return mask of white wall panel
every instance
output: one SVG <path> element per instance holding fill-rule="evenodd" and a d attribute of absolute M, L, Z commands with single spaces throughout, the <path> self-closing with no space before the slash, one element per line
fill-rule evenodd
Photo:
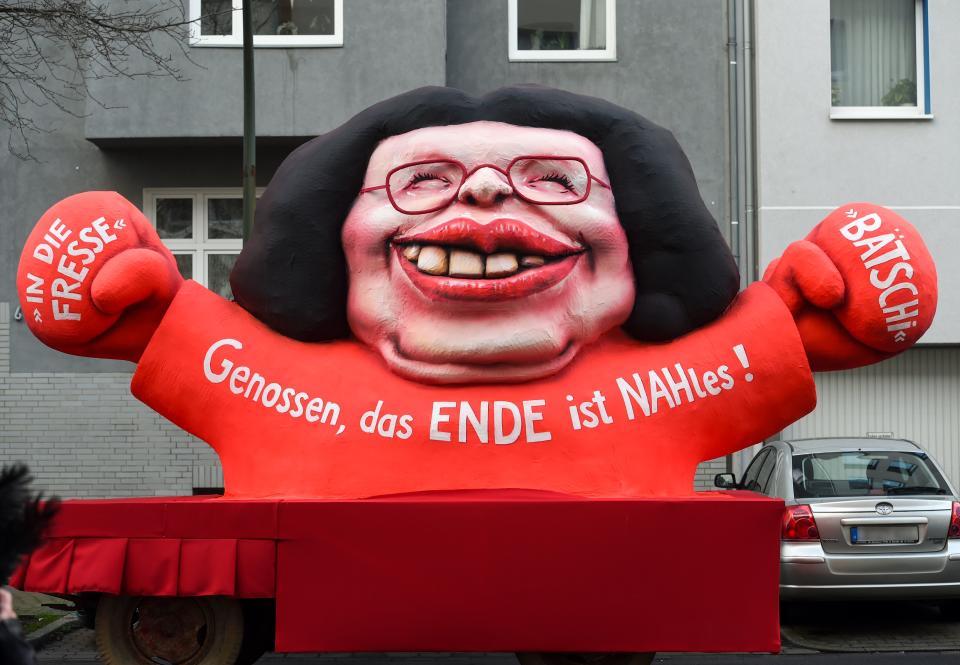
<path fill-rule="evenodd" d="M 928 450 L 940 464 L 954 485 L 960 487 L 960 347 L 927 347 L 909 351 L 897 357 L 870 367 L 847 371 L 820 373 L 815 376 L 818 394 L 818 406 L 812 413 L 785 430 L 782 435 L 783 439 L 838 436 L 865 436 L 869 433 L 891 432 L 894 437 L 913 440 Z"/>

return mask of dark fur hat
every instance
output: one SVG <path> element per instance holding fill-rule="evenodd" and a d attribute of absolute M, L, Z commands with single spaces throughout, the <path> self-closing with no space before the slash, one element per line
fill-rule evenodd
<path fill-rule="evenodd" d="M 421 88 L 373 105 L 336 129 L 299 147 L 282 163 L 258 205 L 254 229 L 231 274 L 231 285 L 237 302 L 269 326 L 287 336 L 306 341 L 330 340 L 350 335 L 346 312 L 348 273 L 340 238 L 342 225 L 361 188 L 370 155 L 383 139 L 421 128 L 489 120 L 524 126 L 569 130 L 590 139 L 602 151 L 616 202 L 617 211 L 627 236 L 636 284 L 635 306 L 622 328 L 637 339 L 656 341 L 672 339 L 712 321 L 722 313 L 739 290 L 739 276 L 733 257 L 701 198 L 689 163 L 671 132 L 626 109 L 600 99 L 538 86 L 513 86 L 476 98 L 454 88 Z"/>
<path fill-rule="evenodd" d="M 27 467 L 20 465 L 0 468 L 0 584 L 5 584 L 20 562 L 22 556 L 28 554 L 39 545 L 43 534 L 59 507 L 59 500 L 55 498 L 44 502 L 41 495 L 34 495 L 29 488 L 31 480 Z"/>

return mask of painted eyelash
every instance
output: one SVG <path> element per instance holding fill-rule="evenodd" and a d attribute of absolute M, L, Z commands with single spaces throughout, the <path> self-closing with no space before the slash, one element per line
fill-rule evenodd
<path fill-rule="evenodd" d="M 540 177 L 540 180 L 550 180 L 562 185 L 569 190 L 573 192 L 573 183 L 567 175 L 558 172 L 554 172 Z"/>
<path fill-rule="evenodd" d="M 416 184 L 423 181 L 430 179 L 434 179 L 441 180 L 449 184 L 449 180 L 438 175 L 426 172 L 420 172 L 413 175 L 410 181 L 410 184 Z"/>

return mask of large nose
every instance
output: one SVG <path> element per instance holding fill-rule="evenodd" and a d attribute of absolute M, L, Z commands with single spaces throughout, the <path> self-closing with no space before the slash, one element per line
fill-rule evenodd
<path fill-rule="evenodd" d="M 492 206 L 502 202 L 512 194 L 513 190 L 505 175 L 492 168 L 482 168 L 467 177 L 460 190 L 458 198 L 461 202 L 471 205 L 486 207 Z"/>

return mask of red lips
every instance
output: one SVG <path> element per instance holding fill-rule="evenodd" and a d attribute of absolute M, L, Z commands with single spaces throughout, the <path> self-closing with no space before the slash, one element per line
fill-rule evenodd
<path fill-rule="evenodd" d="M 583 248 L 573 245 L 569 245 L 541 233 L 519 220 L 506 218 L 497 219 L 487 224 L 481 224 L 469 218 L 457 218 L 421 233 L 396 237 L 393 242 L 401 244 L 415 243 L 445 245 L 477 250 L 486 254 L 498 252 L 515 252 L 519 254 L 532 254 L 544 256 L 563 256 L 581 252 Z"/>
<path fill-rule="evenodd" d="M 491 302 L 522 298 L 550 288 L 564 279 L 575 267 L 584 248 L 573 244 L 568 244 L 540 233 L 519 220 L 503 218 L 484 224 L 465 218 L 457 218 L 423 232 L 393 238 L 395 259 L 415 287 L 430 299 Z M 417 269 L 416 265 L 402 256 L 403 246 L 411 244 L 436 245 L 451 249 L 458 248 L 488 254 L 502 252 L 545 257 L 548 261 L 542 266 L 528 268 L 510 276 L 498 278 L 468 278 L 428 274 Z"/>

